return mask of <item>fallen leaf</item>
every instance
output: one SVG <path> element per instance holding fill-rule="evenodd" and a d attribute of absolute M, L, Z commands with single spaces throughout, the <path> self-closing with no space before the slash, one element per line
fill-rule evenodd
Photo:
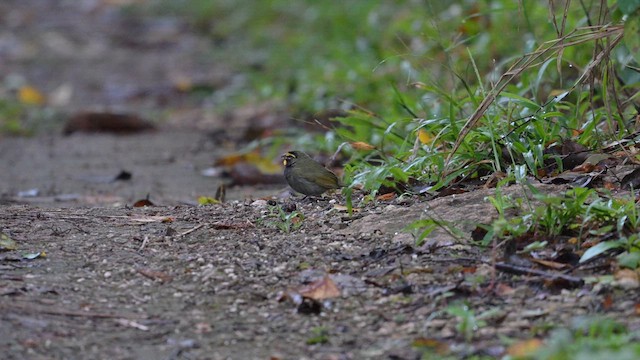
<path fill-rule="evenodd" d="M 395 192 L 391 192 L 389 193 L 383 194 L 376 197 L 376 200 L 381 201 L 388 201 L 394 199 L 396 196 Z"/>
<path fill-rule="evenodd" d="M 434 350 L 438 354 L 443 355 L 448 353 L 450 349 L 447 343 L 437 339 L 429 338 L 419 338 L 412 341 L 411 346 L 419 348 L 429 348 Z"/>
<path fill-rule="evenodd" d="M 333 281 L 329 276 L 325 275 L 323 278 L 316 281 L 300 289 L 299 289 L 298 293 L 303 297 L 315 300 L 322 300 L 337 297 L 341 295 L 340 291 Z"/>
<path fill-rule="evenodd" d="M 45 102 L 45 98 L 40 91 L 39 91 L 34 87 L 27 85 L 19 88 L 18 93 L 18 100 L 24 104 L 33 105 L 41 105 Z"/>
<path fill-rule="evenodd" d="M 172 280 L 172 276 L 164 272 L 151 270 L 147 269 L 138 269 L 137 272 L 146 277 L 152 280 L 157 280 L 161 282 L 162 283 L 170 282 Z"/>
<path fill-rule="evenodd" d="M 197 201 L 199 205 L 211 205 L 220 204 L 221 202 L 217 199 L 210 197 L 204 196 L 200 196 Z"/>
<path fill-rule="evenodd" d="M 530 260 L 546 267 L 558 270 L 563 269 L 568 267 L 568 264 L 561 263 L 553 261 L 546 260 L 534 258 Z"/>
<path fill-rule="evenodd" d="M 16 242 L 7 235 L 3 233 L 0 233 L 0 251 L 7 251 L 14 250 L 18 247 L 17 246 Z"/>
<path fill-rule="evenodd" d="M 539 339 L 535 339 L 530 339 L 517 342 L 513 344 L 507 349 L 507 353 L 511 356 L 515 358 L 527 358 L 540 348 L 544 343 Z"/>
<path fill-rule="evenodd" d="M 352 142 L 350 143 L 352 148 L 356 150 L 363 150 L 368 151 L 376 149 L 374 148 L 376 147 L 367 143 L 358 141 L 359 142 Z"/>
<path fill-rule="evenodd" d="M 135 115 L 102 112 L 81 112 L 70 117 L 67 121 L 63 130 L 64 135 L 68 135 L 77 132 L 95 132 L 122 134 L 130 134 L 153 130 L 156 126 L 144 119 Z"/>
<path fill-rule="evenodd" d="M 333 205 L 334 209 L 335 209 L 342 212 L 346 212 L 348 211 L 348 207 L 344 205 L 336 204 Z M 358 208 L 352 208 L 352 212 L 358 212 L 361 210 Z"/>
<path fill-rule="evenodd" d="M 142 199 L 135 202 L 134 203 L 132 206 L 135 207 L 146 207 L 155 206 L 148 198 L 146 199 Z"/>
<path fill-rule="evenodd" d="M 476 273 L 477 269 L 477 267 L 473 266 L 469 267 L 463 267 L 460 271 L 461 273 L 466 274 L 472 274 Z"/>
<path fill-rule="evenodd" d="M 511 287 L 510 286 L 503 283 L 499 283 L 496 287 L 495 292 L 497 295 L 502 296 L 509 296 L 513 295 L 516 291 Z"/>

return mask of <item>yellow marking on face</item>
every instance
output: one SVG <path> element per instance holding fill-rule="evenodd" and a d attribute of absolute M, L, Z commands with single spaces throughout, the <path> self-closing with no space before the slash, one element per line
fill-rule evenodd
<path fill-rule="evenodd" d="M 283 163 L 284 166 L 288 166 L 287 165 L 288 160 L 292 158 L 296 158 L 296 156 L 292 153 L 286 153 L 282 155 Z"/>

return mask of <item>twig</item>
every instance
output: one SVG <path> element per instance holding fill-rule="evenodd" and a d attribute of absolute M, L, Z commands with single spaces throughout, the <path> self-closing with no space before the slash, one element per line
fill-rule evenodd
<path fill-rule="evenodd" d="M 145 235 L 142 243 L 138 250 L 138 252 L 141 252 L 148 242 L 149 240 L 149 236 L 147 235 Z"/>
<path fill-rule="evenodd" d="M 195 227 L 184 232 L 179 234 L 179 236 L 184 236 L 189 234 L 203 227 L 204 225 L 205 224 L 200 224 L 196 226 Z"/>
<path fill-rule="evenodd" d="M 582 286 L 584 284 L 584 280 L 581 278 L 568 275 L 564 274 L 552 273 L 540 270 L 519 266 L 501 262 L 495 264 L 495 269 L 508 273 L 520 275 L 532 275 L 539 276 L 555 281 L 559 280 L 564 281 L 568 283 L 574 287 Z"/>

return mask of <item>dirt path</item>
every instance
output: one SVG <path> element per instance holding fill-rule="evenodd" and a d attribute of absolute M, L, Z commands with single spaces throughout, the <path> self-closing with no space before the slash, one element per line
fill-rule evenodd
<path fill-rule="evenodd" d="M 633 295 L 607 288 L 586 286 L 550 286 L 545 277 L 497 274 L 498 292 L 486 293 L 491 280 L 490 254 L 479 253 L 477 248 L 438 233 L 427 246 L 416 248 L 410 235 L 396 231 L 408 221 L 436 208 L 442 218 L 471 228 L 474 221 L 486 220 L 491 213 L 481 199 L 492 192 L 481 191 L 425 203 L 412 201 L 366 208 L 352 219 L 325 201 L 298 206 L 304 217 L 300 228 L 287 234 L 277 229 L 276 209 L 263 201 L 243 201 L 207 207 L 186 206 L 141 208 L 109 207 L 54 209 L 25 206 L 2 206 L 0 212 L 3 231 L 18 243 L 18 250 L 0 254 L 0 346 L 7 359 L 72 358 L 146 359 L 171 358 L 208 359 L 261 359 L 270 358 L 351 359 L 384 358 L 413 359 L 419 357 L 420 349 L 411 345 L 432 338 L 460 354 L 500 354 L 506 351 L 498 336 L 523 339 L 533 336 L 532 330 L 549 324 L 568 323 L 580 315 L 607 314 L 637 329 L 640 324 L 633 314 Z M 486 324 L 471 331 L 468 344 L 448 309 L 463 300 L 476 315 L 485 314 Z M 327 276 L 339 290 L 338 297 L 297 305 L 295 294 Z M 29 260 L 22 258 L 22 253 L 46 253 L 46 257 Z M 603 309 L 606 297 L 612 297 L 613 306 Z M 505 193 L 522 191 L 513 187 Z"/>

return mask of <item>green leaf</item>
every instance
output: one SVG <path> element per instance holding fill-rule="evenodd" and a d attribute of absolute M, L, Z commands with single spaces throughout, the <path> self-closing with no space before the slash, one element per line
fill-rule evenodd
<path fill-rule="evenodd" d="M 591 259 L 592 258 L 602 254 L 611 249 L 618 248 L 623 245 L 618 241 L 606 241 L 598 244 L 590 248 L 584 253 L 579 262 L 582 263 Z"/>
<path fill-rule="evenodd" d="M 634 12 L 639 8 L 640 8 L 640 0 L 619 0 L 618 2 L 618 6 L 621 11 L 626 15 L 632 14 Z M 637 32 L 633 35 L 637 36 L 638 32 Z"/>
<path fill-rule="evenodd" d="M 407 182 L 409 178 L 408 174 L 401 169 L 397 167 L 394 167 L 390 169 L 391 174 L 393 175 L 396 180 L 403 182 Z"/>
<path fill-rule="evenodd" d="M 640 265 L 640 252 L 632 252 L 630 253 L 626 252 L 621 254 L 618 257 L 619 266 L 634 269 L 638 268 Z"/>
<path fill-rule="evenodd" d="M 630 16 L 625 23 L 624 30 L 624 42 L 628 50 L 635 60 L 636 62 L 640 63 L 640 36 L 637 35 L 640 34 L 640 12 Z M 636 0 L 637 3 L 636 8 L 640 5 L 640 0 Z"/>
<path fill-rule="evenodd" d="M 529 99 L 523 97 L 519 95 L 507 92 L 503 92 L 502 91 L 501 96 L 514 100 L 514 102 L 520 105 L 533 110 L 539 110 L 541 106 L 535 102 Z"/>

